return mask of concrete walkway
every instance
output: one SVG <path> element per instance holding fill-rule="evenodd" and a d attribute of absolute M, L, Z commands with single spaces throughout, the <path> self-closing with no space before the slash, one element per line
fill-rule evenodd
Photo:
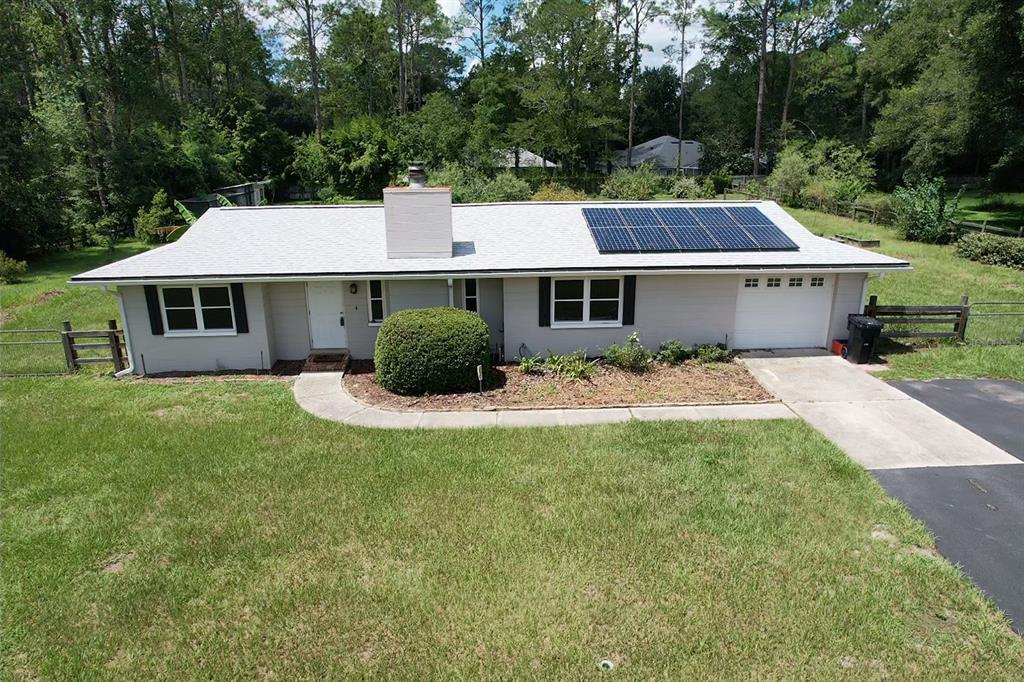
<path fill-rule="evenodd" d="M 338 372 L 301 373 L 293 386 L 295 399 L 302 408 L 319 417 L 352 425 L 381 428 L 454 428 L 581 425 L 623 422 L 630 419 L 647 420 L 702 420 L 725 419 L 736 420 L 795 419 L 796 415 L 781 403 L 738 405 L 633 407 L 628 408 L 541 409 L 478 411 L 406 411 L 388 410 L 367 405 L 354 399 L 342 386 L 342 373 Z"/>
<path fill-rule="evenodd" d="M 931 408 L 837 356 L 821 351 L 804 351 L 797 353 L 747 353 L 742 360 L 761 383 L 783 401 L 788 407 L 839 446 L 853 459 L 869 469 L 889 469 L 1007 464 L 1022 464 L 1016 458 Z"/>

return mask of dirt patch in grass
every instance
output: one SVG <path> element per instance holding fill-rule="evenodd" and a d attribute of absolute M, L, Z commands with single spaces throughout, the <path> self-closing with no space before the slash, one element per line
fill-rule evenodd
<path fill-rule="evenodd" d="M 608 407 L 620 406 L 767 402 L 774 399 L 741 364 L 729 363 L 704 365 L 689 362 L 679 365 L 656 364 L 648 371 L 637 374 L 601 365 L 592 378 L 584 381 L 565 380 L 546 372 L 542 374 L 524 374 L 515 366 L 496 367 L 484 391 L 442 395 L 402 396 L 391 393 L 377 384 L 371 361 L 354 361 L 344 379 L 346 389 L 355 397 L 365 403 L 395 409 L 438 410 L 486 410 L 500 408 Z"/>

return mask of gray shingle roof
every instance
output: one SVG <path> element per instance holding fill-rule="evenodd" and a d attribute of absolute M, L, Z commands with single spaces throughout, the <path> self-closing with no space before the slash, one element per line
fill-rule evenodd
<path fill-rule="evenodd" d="M 413 276 L 529 272 L 688 270 L 828 269 L 883 270 L 910 267 L 904 261 L 814 236 L 773 202 L 742 202 L 760 207 L 799 247 L 799 251 L 751 252 L 629 253 L 599 254 L 580 210 L 587 206 L 630 206 L 629 202 L 530 202 L 511 204 L 455 205 L 452 211 L 455 255 L 451 258 L 387 259 L 385 246 L 383 205 L 315 206 L 283 206 L 209 209 L 177 242 L 74 276 L 72 282 L 110 283 L 185 279 L 395 275 Z M 643 202 L 644 206 L 713 205 L 739 205 L 739 203 L 709 202 Z"/>

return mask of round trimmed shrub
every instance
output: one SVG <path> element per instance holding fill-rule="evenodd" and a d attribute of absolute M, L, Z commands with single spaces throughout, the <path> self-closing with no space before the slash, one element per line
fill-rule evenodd
<path fill-rule="evenodd" d="M 439 307 L 398 311 L 386 318 L 381 326 L 376 340 L 374 358 L 377 382 L 386 389 L 399 395 L 412 395 L 450 393 L 476 389 L 478 385 L 476 369 L 477 365 L 489 366 L 490 352 L 490 338 L 488 326 L 477 313 L 454 308 Z"/>

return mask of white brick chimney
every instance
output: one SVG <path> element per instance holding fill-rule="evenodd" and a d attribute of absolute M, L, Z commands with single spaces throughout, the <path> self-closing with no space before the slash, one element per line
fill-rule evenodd
<path fill-rule="evenodd" d="M 427 187 L 425 174 L 421 164 L 415 164 L 409 167 L 409 187 L 388 187 L 383 190 L 386 228 L 387 258 L 450 258 L 452 254 L 452 224 L 451 189 L 446 187 Z"/>

